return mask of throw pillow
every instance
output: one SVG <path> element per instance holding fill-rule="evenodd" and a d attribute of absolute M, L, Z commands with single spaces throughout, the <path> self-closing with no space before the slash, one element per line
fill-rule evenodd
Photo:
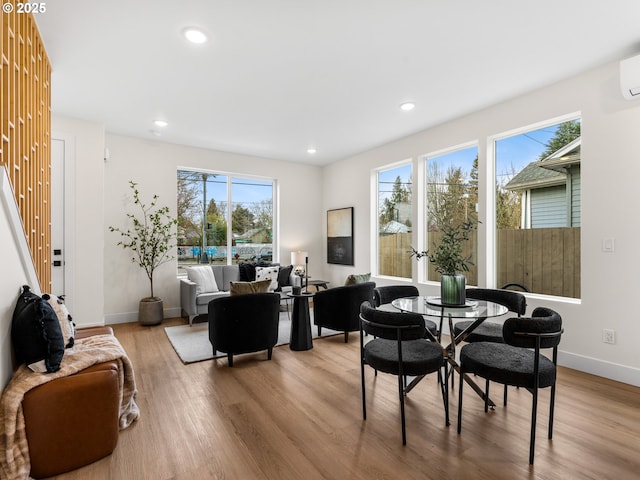
<path fill-rule="evenodd" d="M 57 316 L 47 301 L 30 291 L 30 286 L 24 285 L 13 313 L 11 334 L 16 360 L 20 364 L 24 363 L 28 365 L 44 360 L 46 371 L 49 373 L 58 371 L 64 354 L 64 341 Z"/>
<path fill-rule="evenodd" d="M 248 262 L 238 263 L 239 272 L 240 276 L 240 281 L 248 282 L 251 281 L 255 281 L 255 264 Z"/>
<path fill-rule="evenodd" d="M 290 277 L 293 269 L 293 265 L 288 265 L 290 266 L 280 267 L 278 274 L 278 285 L 276 291 L 282 291 L 282 287 L 291 285 Z"/>
<path fill-rule="evenodd" d="M 369 282 L 371 276 L 370 272 L 365 274 L 350 274 L 347 278 L 345 284 L 346 285 L 353 285 L 355 284 Z"/>
<path fill-rule="evenodd" d="M 268 292 L 268 289 L 272 281 L 267 279 L 267 280 L 248 282 L 230 282 L 230 295 L 236 295 L 252 293 L 261 293 Z"/>
<path fill-rule="evenodd" d="M 58 296 L 50 294 L 45 294 L 41 297 L 48 302 L 55 312 L 59 322 L 61 331 L 63 337 L 65 348 L 70 348 L 74 346 L 75 329 L 75 325 L 71 316 L 64 302 L 64 296 Z"/>
<path fill-rule="evenodd" d="M 270 279 L 271 283 L 269 287 L 269 291 L 275 291 L 278 286 L 278 280 L 279 266 L 270 266 L 268 267 L 256 267 L 256 281 Z"/>
<path fill-rule="evenodd" d="M 188 279 L 196 284 L 196 294 L 207 293 L 214 293 L 219 291 L 212 268 L 209 266 L 194 266 L 194 267 L 186 267 Z"/>

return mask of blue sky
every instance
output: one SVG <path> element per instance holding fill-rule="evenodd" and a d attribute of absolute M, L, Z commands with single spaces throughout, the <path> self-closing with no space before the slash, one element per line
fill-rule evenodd
<path fill-rule="evenodd" d="M 553 125 L 496 141 L 496 172 L 501 181 L 508 181 L 508 178 L 501 178 L 508 174 L 519 171 L 531 162 L 537 160 L 542 151 L 546 148 L 546 144 L 554 134 L 558 125 Z M 471 170 L 473 162 L 477 154 L 477 147 L 474 146 L 428 159 L 432 161 L 436 161 L 441 171 L 445 171 L 449 166 L 462 167 L 468 174 Z M 380 172 L 379 181 L 393 183 L 398 175 L 404 181 L 408 181 L 411 174 L 411 165 L 405 165 L 394 169 Z"/>

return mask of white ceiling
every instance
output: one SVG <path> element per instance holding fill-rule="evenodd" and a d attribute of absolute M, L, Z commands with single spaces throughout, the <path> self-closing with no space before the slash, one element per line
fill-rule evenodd
<path fill-rule="evenodd" d="M 375 147 L 605 63 L 640 53 L 640 0 L 534 0 L 181 0 L 55 0 L 46 3 L 47 12 L 35 16 L 52 64 L 52 112 L 103 123 L 108 132 L 270 158 L 323 165 Z M 180 35 L 186 26 L 199 26 L 208 33 L 209 43 L 199 46 L 188 44 Z M 418 106 L 411 112 L 400 111 L 399 104 L 411 100 Z M 167 119 L 169 126 L 161 129 L 152 124 L 155 118 Z M 317 148 L 315 156 L 305 153 L 310 146 Z"/>

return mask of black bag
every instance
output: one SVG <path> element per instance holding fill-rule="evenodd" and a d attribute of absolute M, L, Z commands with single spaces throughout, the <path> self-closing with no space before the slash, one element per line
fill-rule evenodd
<path fill-rule="evenodd" d="M 57 315 L 47 301 L 30 291 L 30 287 L 25 285 L 19 297 L 13 314 L 11 334 L 17 364 L 29 364 L 44 360 L 47 372 L 51 373 L 59 370 L 64 352 L 64 341 Z"/>

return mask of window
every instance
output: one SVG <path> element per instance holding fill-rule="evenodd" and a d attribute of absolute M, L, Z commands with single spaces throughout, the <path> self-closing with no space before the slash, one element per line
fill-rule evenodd
<path fill-rule="evenodd" d="M 580 298 L 580 245 L 581 199 L 580 165 L 581 153 L 581 120 L 574 117 L 564 121 L 555 122 L 495 140 L 496 201 L 495 206 L 496 234 L 496 285 L 502 286 L 508 283 L 516 283 L 525 286 L 530 292 L 574 298 Z"/>
<path fill-rule="evenodd" d="M 274 192 L 274 181 L 239 177 L 211 172 L 180 170 L 177 173 L 178 208 L 178 274 L 186 266 L 194 264 L 209 264 L 214 263 L 227 264 L 248 261 L 271 261 L 273 254 Z"/>
<path fill-rule="evenodd" d="M 426 159 L 426 190 L 427 212 L 426 219 L 427 241 L 429 248 L 438 243 L 442 226 L 446 224 L 458 224 L 469 221 L 477 222 L 478 218 L 477 210 L 478 196 L 478 147 L 474 146 L 432 156 L 428 155 Z M 464 250 L 464 254 L 470 258 L 473 264 L 465 274 L 468 285 L 478 285 L 477 262 L 477 230 L 475 228 Z M 434 266 L 424 261 L 427 271 L 427 279 L 433 281 L 440 281 L 440 274 L 436 272 Z"/>
<path fill-rule="evenodd" d="M 389 169 L 381 170 L 377 173 L 378 253 L 378 275 L 406 278 L 412 278 L 411 265 L 411 259 L 408 253 L 411 249 L 412 229 L 412 164 L 404 164 Z"/>

